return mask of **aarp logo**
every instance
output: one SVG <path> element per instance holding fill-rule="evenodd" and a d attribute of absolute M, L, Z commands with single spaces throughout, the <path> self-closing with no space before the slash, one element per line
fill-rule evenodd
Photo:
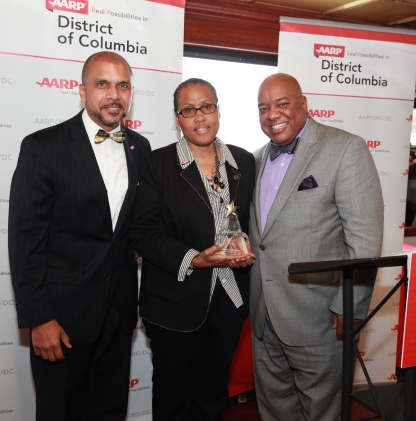
<path fill-rule="evenodd" d="M 135 386 L 139 384 L 140 380 L 141 379 L 131 379 L 129 382 L 129 388 L 131 389 L 135 387 Z"/>
<path fill-rule="evenodd" d="M 134 130 L 138 128 L 143 125 L 142 121 L 138 120 L 130 120 L 126 119 L 121 121 L 121 123 L 126 127 Z"/>
<path fill-rule="evenodd" d="M 381 146 L 381 141 L 377 140 L 368 140 L 367 143 L 368 148 L 371 149 L 376 149 Z"/>
<path fill-rule="evenodd" d="M 365 351 L 359 351 L 359 354 L 361 358 L 364 358 L 366 353 Z M 357 359 L 358 359 L 357 355 L 356 358 Z"/>
<path fill-rule="evenodd" d="M 308 112 L 309 116 L 314 117 L 326 118 L 330 118 L 335 115 L 335 111 L 334 110 L 318 109 L 310 109 Z"/>
<path fill-rule="evenodd" d="M 46 0 L 46 4 L 45 6 L 47 10 L 51 11 L 55 10 L 71 12 L 76 13 L 88 15 L 88 0 Z"/>
<path fill-rule="evenodd" d="M 71 80 L 52 78 L 44 77 L 42 81 L 41 82 L 37 82 L 35 83 L 41 87 L 47 86 L 46 87 L 50 88 L 67 89 L 71 90 L 76 88 L 79 86 L 79 82 L 76 80 Z"/>
<path fill-rule="evenodd" d="M 314 56 L 318 57 L 318 58 L 323 56 L 328 57 L 336 57 L 343 58 L 345 55 L 345 47 L 343 46 L 332 45 L 322 44 L 314 44 Z"/>

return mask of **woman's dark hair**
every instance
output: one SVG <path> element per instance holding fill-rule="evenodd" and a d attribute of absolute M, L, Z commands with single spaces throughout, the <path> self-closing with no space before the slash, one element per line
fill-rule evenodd
<path fill-rule="evenodd" d="M 184 81 L 176 88 L 176 89 L 173 95 L 174 99 L 174 112 L 178 111 L 178 99 L 181 92 L 183 88 L 184 88 L 191 85 L 202 85 L 208 87 L 211 91 L 214 97 L 216 103 L 218 102 L 218 98 L 217 95 L 216 90 L 212 84 L 205 80 L 198 78 L 191 78 Z"/>

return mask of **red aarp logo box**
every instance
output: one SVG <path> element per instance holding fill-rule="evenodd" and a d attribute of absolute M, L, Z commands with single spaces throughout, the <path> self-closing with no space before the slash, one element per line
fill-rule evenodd
<path fill-rule="evenodd" d="M 314 44 L 314 55 L 317 57 L 325 56 L 328 57 L 336 57 L 343 58 L 345 55 L 345 47 L 343 46 L 332 45 L 322 44 Z"/>
<path fill-rule="evenodd" d="M 50 11 L 55 10 L 64 11 L 82 14 L 88 14 L 88 0 L 46 0 L 45 8 Z"/>

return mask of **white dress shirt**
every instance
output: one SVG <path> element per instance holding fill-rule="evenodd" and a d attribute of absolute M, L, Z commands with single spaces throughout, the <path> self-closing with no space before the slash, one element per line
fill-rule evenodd
<path fill-rule="evenodd" d="M 85 109 L 82 116 L 85 128 L 93 149 L 103 180 L 107 190 L 108 198 L 111 214 L 113 231 L 114 231 L 117 221 L 125 196 L 128 186 L 128 175 L 125 151 L 123 143 L 118 143 L 109 138 L 98 144 L 94 143 L 94 138 L 100 128 L 89 116 Z M 115 129 L 110 132 L 116 132 L 120 130 L 120 125 Z"/>

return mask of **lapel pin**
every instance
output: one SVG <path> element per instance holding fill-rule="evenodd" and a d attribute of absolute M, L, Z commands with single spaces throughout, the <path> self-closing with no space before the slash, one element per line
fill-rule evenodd
<path fill-rule="evenodd" d="M 135 148 L 133 144 L 131 147 L 130 145 L 130 150 L 134 150 Z"/>
<path fill-rule="evenodd" d="M 234 180 L 238 180 L 239 178 L 239 176 L 238 175 L 234 175 Z"/>

